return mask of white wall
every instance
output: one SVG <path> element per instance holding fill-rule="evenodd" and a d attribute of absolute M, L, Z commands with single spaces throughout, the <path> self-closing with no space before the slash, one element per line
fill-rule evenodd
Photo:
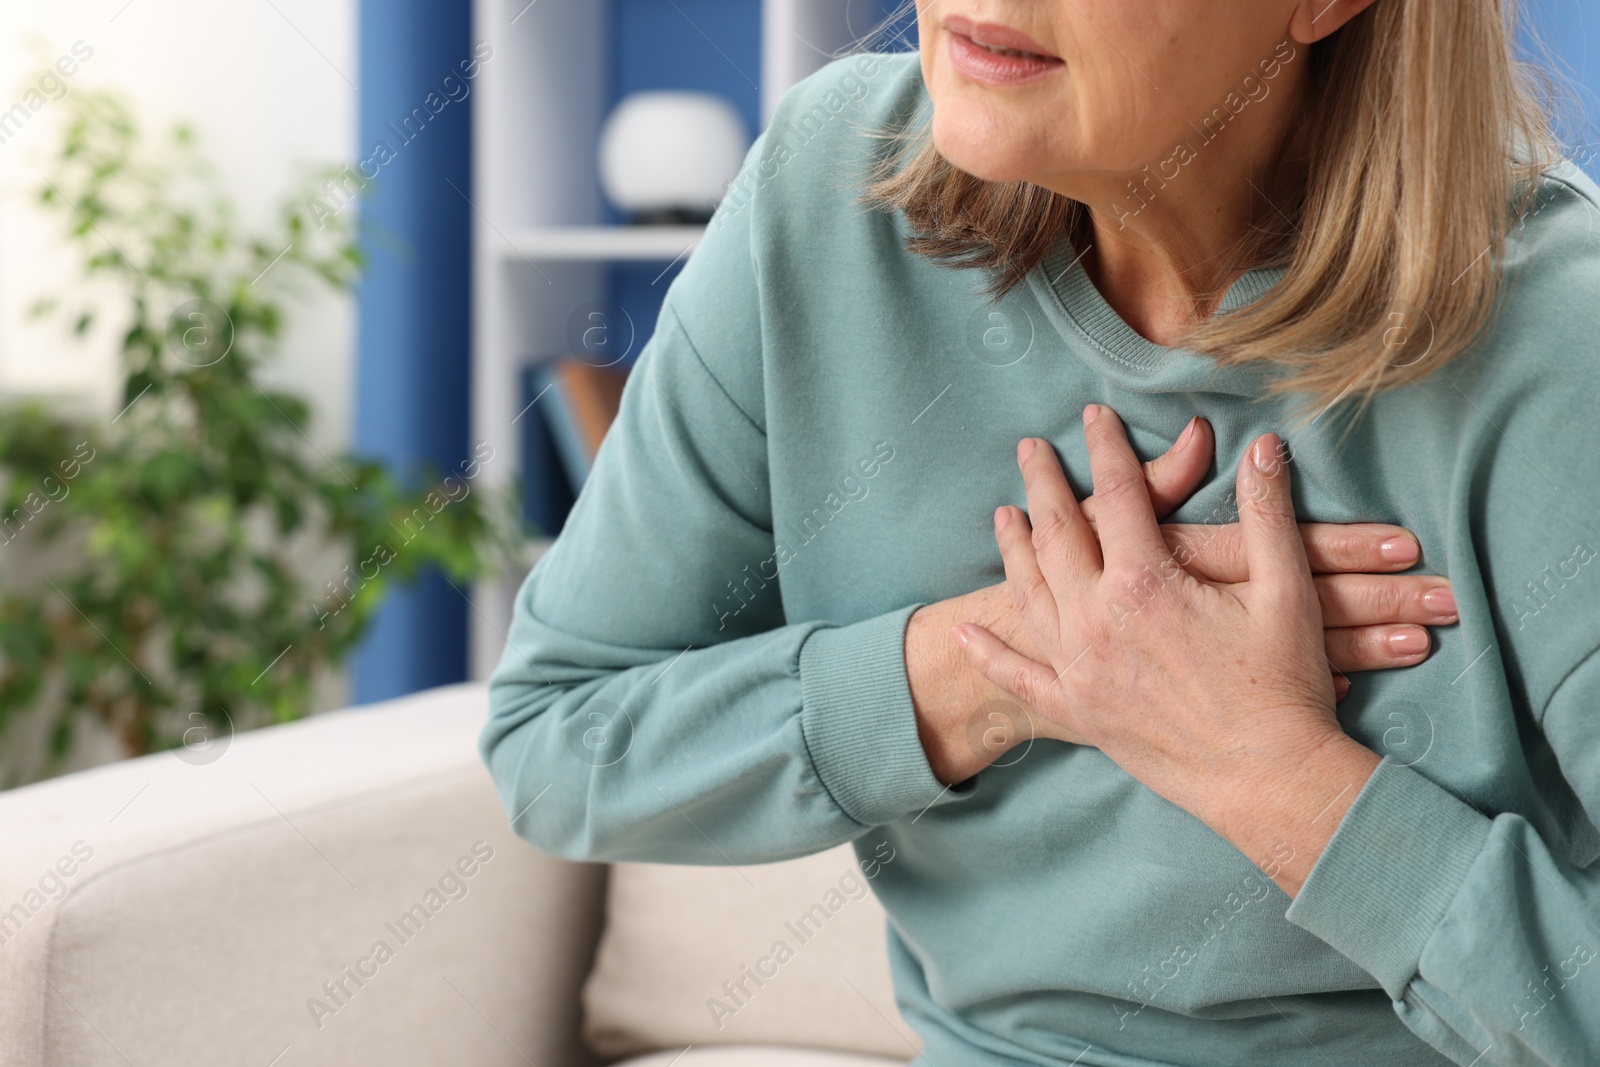
<path fill-rule="evenodd" d="M 65 83 L 69 94 L 91 86 L 119 89 L 130 96 L 148 133 L 163 133 L 179 119 L 192 125 L 245 223 L 270 218 L 301 164 L 339 163 L 353 159 L 356 139 L 356 0 L 0 0 L 0 114 L 8 110 L 55 60 L 79 41 L 93 53 Z M 48 101 L 0 145 L 0 400 L 35 394 L 111 417 L 120 407 L 115 330 L 99 328 L 87 344 L 75 344 L 56 326 L 25 322 L 25 310 L 39 295 L 81 292 L 74 255 L 63 247 L 60 216 L 42 213 L 33 203 L 64 110 Z M 278 359 L 266 373 L 269 380 L 305 394 L 314 404 L 313 439 L 323 449 L 346 447 L 350 433 L 354 348 L 354 308 L 348 298 L 325 297 L 292 309 Z M 69 771 L 120 757 L 119 748 L 104 730 L 88 729 L 67 761 Z M 317 711 L 345 703 L 346 679 L 341 671 L 320 683 L 312 700 Z M 0 561 L 0 582 L 23 579 L 36 563 L 12 551 Z M 0 745 L 0 773 L 9 772 L 7 750 Z M 13 723 L 25 736 L 39 723 Z"/>
<path fill-rule="evenodd" d="M 180 118 L 194 126 L 246 221 L 267 218 L 296 173 L 296 166 L 351 160 L 356 139 L 356 0 L 7 0 L 0 4 L 0 113 L 13 106 L 50 63 L 80 41 L 94 53 L 66 83 L 69 92 L 89 86 L 118 88 L 130 94 L 149 133 L 162 132 Z M 84 347 L 65 342 L 58 329 L 23 322 L 25 310 L 42 293 L 69 291 L 76 279 L 71 258 L 60 250 L 59 217 L 43 214 L 30 201 L 55 140 L 61 106 L 49 101 L 0 147 L 0 394 L 47 394 L 91 404 L 109 416 L 118 410 L 112 330 L 106 328 Z M 353 308 L 347 299 L 325 298 L 295 309 L 271 380 L 297 388 L 315 404 L 314 438 L 324 448 L 348 443 L 353 369 Z"/>

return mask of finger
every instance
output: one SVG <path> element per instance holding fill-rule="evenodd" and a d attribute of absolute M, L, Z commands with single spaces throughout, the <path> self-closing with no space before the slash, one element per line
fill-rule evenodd
<path fill-rule="evenodd" d="M 1330 665 L 1340 671 L 1362 671 L 1390 669 L 1413 666 L 1425 660 L 1431 649 L 1431 637 L 1424 627 L 1407 625 L 1383 625 L 1354 627 L 1330 628 L 1325 631 L 1325 646 Z"/>
<path fill-rule="evenodd" d="M 1366 626 L 1387 623 L 1412 623 L 1428 625 L 1450 625 L 1460 620 L 1448 580 L 1434 576 L 1341 574 L 1317 576 L 1314 580 L 1322 610 L 1324 627 Z"/>
<path fill-rule="evenodd" d="M 1004 564 L 1007 588 L 1018 615 L 1025 623 L 1042 627 L 1046 633 L 1055 634 L 1059 629 L 1059 615 L 1055 598 L 1039 565 L 1027 518 L 1018 508 L 1003 506 L 995 511 L 995 534 Z"/>
<path fill-rule="evenodd" d="M 1214 452 L 1214 436 L 1208 422 L 1198 417 L 1192 418 L 1168 451 L 1143 465 L 1145 479 L 1157 519 L 1168 516 L 1186 501 L 1204 480 L 1210 468 Z M 1096 520 L 1096 504 L 1093 496 L 1080 503 L 1081 511 L 1092 526 Z"/>
<path fill-rule="evenodd" d="M 1237 484 L 1241 528 L 1250 588 L 1292 614 L 1318 607 L 1307 556 L 1294 514 L 1287 450 L 1276 433 L 1257 437 L 1241 458 L 1238 469 Z"/>
<path fill-rule="evenodd" d="M 1142 469 L 1129 444 L 1120 419 L 1110 408 L 1096 404 L 1084 408 L 1084 428 L 1100 518 L 1096 528 L 1106 570 L 1133 571 L 1169 558 L 1170 553 L 1158 527 Z"/>
<path fill-rule="evenodd" d="M 1160 527 L 1163 538 L 1175 561 L 1196 577 L 1222 584 L 1245 582 L 1248 577 L 1240 528 L 1237 523 L 1217 524 L 1167 524 Z"/>
<path fill-rule="evenodd" d="M 1350 524 L 1300 523 L 1300 532 L 1313 573 L 1386 573 L 1405 570 L 1416 564 L 1422 553 L 1415 535 L 1401 527 L 1388 524 L 1368 523 Z"/>
<path fill-rule="evenodd" d="M 1100 549 L 1093 530 L 1087 524 L 1063 473 L 1053 447 L 1049 443 L 1036 438 L 1026 438 L 1019 442 L 1018 459 L 1024 483 L 1031 536 L 1039 567 L 1057 597 L 1070 595 L 1088 578 L 1099 571 L 1101 564 Z"/>
<path fill-rule="evenodd" d="M 1336 702 L 1343 701 L 1350 691 L 1351 683 L 1349 679 L 1342 674 L 1336 673 L 1333 676 L 1333 682 Z"/>
<path fill-rule="evenodd" d="M 974 667 L 992 683 L 1032 708 L 1042 711 L 1046 707 L 1053 707 L 1057 680 L 1054 670 L 1018 653 L 981 626 L 968 622 L 952 628 L 952 637 L 963 650 Z"/>
<path fill-rule="evenodd" d="M 1416 537 L 1401 527 L 1385 524 L 1338 524 L 1303 522 L 1298 524 L 1313 574 L 1358 573 L 1380 574 L 1409 569 L 1421 557 Z M 1218 583 L 1247 581 L 1242 539 L 1237 523 L 1224 524 L 1167 524 L 1162 527 L 1163 535 L 1176 560 L 1194 575 Z"/>

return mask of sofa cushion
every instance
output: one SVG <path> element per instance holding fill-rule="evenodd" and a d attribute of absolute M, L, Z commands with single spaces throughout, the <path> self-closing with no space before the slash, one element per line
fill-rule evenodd
<path fill-rule="evenodd" d="M 696 867 L 643 864 L 615 864 L 609 882 L 606 926 L 584 994 L 585 1038 L 602 1055 L 617 1056 L 695 1045 L 694 1054 L 706 1054 L 705 1045 L 780 1045 L 849 1051 L 907 1061 L 921 1049 L 918 1039 L 896 1010 L 887 963 L 886 917 L 849 845 L 812 856 L 774 864 L 733 867 Z"/>
<path fill-rule="evenodd" d="M 737 1045 L 733 1046 L 704 1046 L 678 1050 L 668 1050 L 628 1059 L 613 1067 L 905 1067 L 905 1060 L 837 1051 L 777 1046 Z"/>
<path fill-rule="evenodd" d="M 485 1067 L 584 1065 L 578 994 L 595 952 L 605 870 L 543 856 L 514 836 L 475 744 L 488 700 L 483 686 L 471 684 L 239 734 L 211 763 L 193 764 L 168 751 L 0 793 L 0 1065 L 7 1067 L 214 1067 L 219 1064 L 419 1067 L 463 1062 Z"/>

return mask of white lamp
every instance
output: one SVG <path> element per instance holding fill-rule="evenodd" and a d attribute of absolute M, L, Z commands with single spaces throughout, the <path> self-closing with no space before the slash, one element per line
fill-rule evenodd
<path fill-rule="evenodd" d="M 739 113 L 725 98 L 709 93 L 681 91 L 648 91 L 625 96 L 607 118 L 600 136 L 599 171 L 603 190 L 614 205 L 640 224 L 685 224 L 707 222 L 729 182 L 735 177 L 751 142 Z"/>

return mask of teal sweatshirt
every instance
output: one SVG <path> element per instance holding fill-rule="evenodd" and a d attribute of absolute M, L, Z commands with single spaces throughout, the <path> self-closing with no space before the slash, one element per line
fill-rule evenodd
<path fill-rule="evenodd" d="M 1109 1067 L 1600 1063 L 1600 338 L 1600 189 L 1567 163 L 1541 182 L 1538 203 L 1504 248 L 1504 309 L 1473 349 L 1420 383 L 1383 395 L 1351 429 L 1344 405 L 1291 434 L 1296 397 L 1265 401 L 1261 367 L 1220 370 L 1204 356 L 1144 341 L 1102 299 L 1064 240 L 1025 283 L 991 306 L 980 271 L 944 268 L 904 250 L 905 220 L 853 202 L 880 129 L 927 103 L 915 54 L 846 56 L 785 96 L 678 279 L 626 386 L 620 412 L 562 534 L 522 585 L 480 746 L 517 832 L 542 850 L 570 858 L 724 865 L 786 860 L 849 841 L 876 868 L 898 1001 L 935 1067 L 1070 1063 Z M 1420 536 L 1424 571 L 1452 579 L 1462 621 L 1434 632 L 1436 651 L 1419 667 L 1359 675 L 1337 714 L 1347 733 L 1384 756 L 1292 903 L 1248 857 L 1091 748 L 1039 740 L 955 788 L 940 787 L 919 744 L 902 645 L 912 610 L 1003 579 L 990 516 L 999 504 L 1026 504 L 1013 449 L 1025 434 L 1050 440 L 1080 496 L 1092 490 L 1079 412 L 1090 401 L 1115 409 L 1142 459 L 1162 453 L 1196 413 L 1214 426 L 1220 468 L 1170 521 L 1232 523 L 1235 461 L 1255 435 L 1284 432 L 1294 453 L 1294 497 L 1303 520 L 1397 522 Z M 1258 269 L 1232 285 L 1221 313 L 1258 299 L 1282 274 Z"/>

